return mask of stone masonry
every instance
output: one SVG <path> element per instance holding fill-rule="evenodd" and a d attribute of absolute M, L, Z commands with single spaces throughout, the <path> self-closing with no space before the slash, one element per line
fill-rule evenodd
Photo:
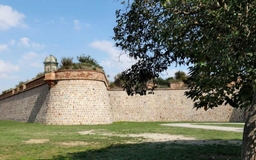
<path fill-rule="evenodd" d="M 39 78 L 24 85 L 22 90 L 9 92 L 0 96 L 0 120 L 11 120 L 25 122 L 37 122 L 47 124 L 61 125 L 96 124 L 109 124 L 113 122 L 120 121 L 200 121 L 243 122 L 244 118 L 243 110 L 235 109 L 229 106 L 220 106 L 217 108 L 206 111 L 202 109 L 194 110 L 192 100 L 186 98 L 184 95 L 185 90 L 181 90 L 161 89 L 154 91 L 154 94 L 149 94 L 145 96 L 134 95 L 129 97 L 124 90 L 108 90 L 107 85 L 107 81 L 104 73 L 96 71 L 57 71 L 44 77 Z"/>

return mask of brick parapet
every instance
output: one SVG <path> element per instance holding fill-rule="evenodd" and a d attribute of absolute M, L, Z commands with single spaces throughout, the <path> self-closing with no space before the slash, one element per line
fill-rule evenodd
<path fill-rule="evenodd" d="M 0 95 L 0 100 L 13 96 L 17 94 L 19 94 L 25 91 L 38 87 L 42 85 L 46 84 L 44 80 L 44 76 L 41 76 L 28 82 L 13 89 L 7 92 Z"/>
<path fill-rule="evenodd" d="M 108 84 L 108 82 L 105 73 L 100 71 L 94 70 L 60 70 L 55 72 L 55 79 L 58 80 L 66 80 L 70 79 L 83 80 L 91 80 L 104 82 L 104 83 L 107 88 Z"/>
<path fill-rule="evenodd" d="M 57 80 L 55 81 L 64 80 L 70 80 L 74 79 L 87 80 L 92 80 L 104 82 L 104 83 L 106 87 L 108 86 L 108 82 L 105 74 L 104 73 L 104 72 L 93 70 L 59 70 L 61 71 L 56 71 L 39 77 L 30 81 L 7 92 L 0 95 L 0 100 L 3 99 L 13 96 L 20 93 L 37 87 L 42 85 L 46 84 L 47 79 L 47 75 L 54 74 L 54 79 L 50 79 L 53 80 Z"/>

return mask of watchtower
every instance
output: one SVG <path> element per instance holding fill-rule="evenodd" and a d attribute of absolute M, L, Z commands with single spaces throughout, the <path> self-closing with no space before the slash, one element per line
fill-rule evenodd
<path fill-rule="evenodd" d="M 44 63 L 44 69 L 45 73 L 50 73 L 48 72 L 56 71 L 58 69 L 58 65 L 57 58 L 52 55 L 51 55 L 47 57 L 46 56 Z"/>

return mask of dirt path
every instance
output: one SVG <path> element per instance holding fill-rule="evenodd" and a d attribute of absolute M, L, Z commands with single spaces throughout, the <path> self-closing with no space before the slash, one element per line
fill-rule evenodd
<path fill-rule="evenodd" d="M 186 137 L 182 135 L 175 135 L 156 133 L 149 133 L 129 134 L 121 134 L 113 132 L 109 132 L 105 130 L 100 129 L 96 130 L 98 129 L 94 130 L 90 130 L 82 131 L 78 132 L 79 134 L 84 135 L 90 134 L 91 135 L 113 136 L 124 137 L 130 137 L 137 138 L 132 141 L 128 141 L 125 143 L 136 143 L 153 142 L 168 143 L 187 144 L 194 144 L 198 145 L 211 144 L 228 144 L 241 145 L 241 141 L 233 140 L 203 140 L 197 139 L 193 137 Z"/>
<path fill-rule="evenodd" d="M 199 125 L 188 123 L 172 123 L 168 124 L 160 124 L 163 126 L 171 126 L 178 127 L 193 128 L 205 129 L 210 130 L 228 131 L 239 132 L 243 132 L 243 128 L 233 127 L 228 127 L 216 126 L 208 125 L 210 126 L 204 125 Z M 215 124 L 213 123 L 207 123 L 210 124 Z"/>

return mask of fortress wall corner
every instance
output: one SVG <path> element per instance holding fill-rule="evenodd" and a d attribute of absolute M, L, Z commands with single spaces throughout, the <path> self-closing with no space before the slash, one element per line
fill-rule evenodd
<path fill-rule="evenodd" d="M 104 73 L 93 71 L 85 71 L 81 70 L 79 71 L 65 71 L 55 72 L 56 79 L 51 79 L 52 83 L 48 83 L 46 78 L 44 82 L 44 76 L 27 83 L 27 88 L 23 91 L 12 94 L 1 95 L 2 99 L 0 101 L 0 120 L 9 120 L 25 122 L 37 122 L 46 124 L 67 125 L 92 124 L 108 124 L 112 123 L 112 115 L 109 96 L 106 85 L 107 82 Z"/>
<path fill-rule="evenodd" d="M 105 84 L 101 81 L 85 80 L 60 80 L 57 85 L 51 88 L 50 94 L 48 102 L 48 108 L 45 123 L 48 124 L 73 125 L 86 124 L 90 125 L 95 124 L 108 124 L 112 123 L 112 114 L 111 109 L 110 102 Z"/>

